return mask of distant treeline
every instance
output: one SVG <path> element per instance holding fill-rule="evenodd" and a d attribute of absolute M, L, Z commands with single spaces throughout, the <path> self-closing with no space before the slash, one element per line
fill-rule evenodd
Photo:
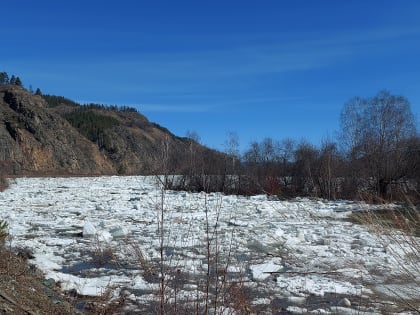
<path fill-rule="evenodd" d="M 385 200 L 415 200 L 420 202 L 419 186 L 420 180 L 420 139 L 417 129 L 415 117 L 411 111 L 409 102 L 405 97 L 391 94 L 387 91 L 381 91 L 372 98 L 355 97 L 345 104 L 340 117 L 341 127 L 338 137 L 325 139 L 319 147 L 305 140 L 297 141 L 292 139 L 276 140 L 272 138 L 252 142 L 242 154 L 238 150 L 239 139 L 233 133 L 226 143 L 227 156 L 223 164 L 218 165 L 214 162 L 209 165 L 205 155 L 200 154 L 200 148 L 191 143 L 190 158 L 185 161 L 189 166 L 183 176 L 170 183 L 171 188 L 180 189 L 222 191 L 226 193 L 253 194 L 264 193 L 285 198 L 300 196 L 322 197 L 328 199 L 370 199 L 374 201 Z"/>
<path fill-rule="evenodd" d="M 46 101 L 49 107 L 56 107 L 60 105 L 63 105 L 77 107 L 84 107 L 90 109 L 95 109 L 111 111 L 128 112 L 137 112 L 137 109 L 133 107 L 125 106 L 109 105 L 93 103 L 83 104 L 74 101 L 69 99 L 62 96 L 43 94 L 42 96 Z"/>
<path fill-rule="evenodd" d="M 80 106 L 80 104 L 76 102 L 62 96 L 57 96 L 53 95 L 43 94 L 42 96 L 47 103 L 49 107 L 56 107 L 60 105 L 72 106 L 77 107 L 75 106 Z"/>
<path fill-rule="evenodd" d="M 64 116 L 70 123 L 74 127 L 79 130 L 80 133 L 93 142 L 97 143 L 100 148 L 105 147 L 108 141 L 106 130 L 119 125 L 119 121 L 115 118 L 107 115 L 101 115 L 91 110 L 91 108 L 83 106 L 75 110 L 68 113 Z"/>
<path fill-rule="evenodd" d="M 206 148 L 198 143 L 197 137 L 178 138 L 174 143 L 160 139 L 144 150 L 159 151 L 150 164 L 147 174 L 182 175 L 176 177 L 176 181 L 168 182 L 168 187 L 175 189 L 184 189 L 198 191 L 219 191 L 238 194 L 253 194 L 264 193 L 281 197 L 306 196 L 313 196 L 331 199 L 349 199 L 370 197 L 377 200 L 403 200 L 407 198 L 420 201 L 420 138 L 415 117 L 411 110 L 409 101 L 403 96 L 392 94 L 384 89 L 371 98 L 355 97 L 344 104 L 340 118 L 341 126 L 337 137 L 325 139 L 319 147 L 307 141 L 296 141 L 292 139 L 275 140 L 270 138 L 252 142 L 244 152 L 239 152 L 239 139 L 232 133 L 226 143 L 226 149 L 224 153 Z M 83 105 L 61 96 L 42 95 L 39 88 L 35 94 L 41 95 L 50 107 L 68 106 L 61 114 L 87 138 L 107 152 L 114 152 L 113 137 L 120 132 L 119 127 L 124 115 L 117 115 L 113 112 L 138 112 L 134 107 L 107 105 L 90 103 Z M 16 76 L 9 77 L 7 73 L 0 72 L 0 84 L 9 84 L 22 85 Z M 166 128 L 153 124 L 163 131 L 168 132 Z M 187 142 L 188 149 L 184 150 Z"/>
<path fill-rule="evenodd" d="M 4 72 L 0 72 L 0 85 L 5 85 L 9 84 L 12 85 L 23 86 L 21 79 L 18 76 L 12 75 L 9 77 L 8 73 L 3 71 Z"/>
<path fill-rule="evenodd" d="M 81 104 L 65 97 L 61 96 L 51 95 L 47 94 L 43 94 L 38 87 L 34 92 L 31 85 L 28 90 L 35 95 L 41 95 L 46 101 L 49 107 L 56 107 L 60 105 L 75 106 L 84 106 L 91 109 L 97 109 L 113 111 L 128 112 L 138 112 L 136 108 L 128 106 L 124 106 L 99 104 L 95 103 Z M 4 72 L 0 72 L 0 85 L 14 85 L 24 87 L 20 77 L 13 75 L 9 76 L 8 72 L 2 71 Z"/>

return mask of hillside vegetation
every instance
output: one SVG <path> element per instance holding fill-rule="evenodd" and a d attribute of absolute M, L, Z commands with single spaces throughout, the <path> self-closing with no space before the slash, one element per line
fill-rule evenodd
<path fill-rule="evenodd" d="M 340 118 L 341 128 L 337 138 L 328 138 L 316 146 L 304 140 L 298 141 L 288 138 L 280 140 L 269 138 L 252 142 L 244 152 L 239 152 L 239 138 L 232 132 L 226 142 L 224 153 L 200 145 L 196 133 L 184 138 L 173 135 L 169 130 L 150 121 L 134 108 L 96 104 L 82 105 L 63 96 L 45 95 L 38 88 L 35 93 L 25 89 L 20 78 L 1 73 L 0 78 L 0 130 L 0 174 L 15 175 L 148 175 L 152 174 L 169 175 L 183 175 L 175 181 L 169 179 L 165 184 L 167 188 L 201 191 L 222 191 L 226 193 L 253 194 L 265 193 L 283 198 L 298 196 L 308 196 L 332 199 L 347 199 L 362 198 L 370 201 L 407 200 L 419 200 L 418 187 L 420 180 L 420 137 L 417 131 L 417 123 L 406 98 L 384 90 L 369 98 L 355 97 L 344 104 Z"/>
<path fill-rule="evenodd" d="M 100 105 L 80 105 L 63 97 L 34 95 L 19 85 L 0 85 L 0 120 L 4 123 L 0 124 L 0 157 L 2 174 L 11 175 L 56 175 L 149 174 L 159 172 L 162 151 L 165 146 L 171 148 L 172 156 L 170 166 L 171 172 L 182 172 L 184 168 L 185 154 L 193 144 L 202 155 L 203 154 L 215 161 L 222 160 L 224 155 L 213 150 L 208 149 L 189 139 L 177 137 L 164 128 L 150 122 L 142 115 L 132 108 Z"/>

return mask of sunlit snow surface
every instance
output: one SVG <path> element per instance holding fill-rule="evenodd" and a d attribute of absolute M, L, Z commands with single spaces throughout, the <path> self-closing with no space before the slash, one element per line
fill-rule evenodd
<path fill-rule="evenodd" d="M 156 297 L 154 293 L 159 284 L 157 277 L 147 277 L 144 269 L 154 266 L 160 256 L 159 221 L 164 208 L 164 257 L 168 267 L 191 275 L 191 281 L 184 281 L 178 297 L 197 296 L 197 277 L 207 271 L 206 222 L 209 222 L 210 234 L 213 240 L 211 248 L 212 256 L 217 251 L 223 259 L 228 274 L 249 286 L 253 306 L 271 304 L 271 310 L 276 307 L 295 311 L 300 308 L 308 310 L 309 300 L 335 302 L 332 297 L 372 301 L 379 293 L 383 302 L 388 297 L 386 285 L 401 286 L 402 264 L 389 249 L 396 244 L 382 242 L 364 226 L 353 224 L 347 217 L 351 211 L 361 210 L 365 205 L 342 201 L 334 202 L 306 199 L 283 201 L 270 200 L 265 196 L 246 197 L 212 194 L 166 191 L 163 197 L 154 177 L 95 177 L 91 178 L 19 178 L 4 192 L 0 194 L 0 218 L 9 222 L 12 246 L 31 249 L 35 257 L 33 261 L 48 277 L 59 281 L 64 290 L 76 289 L 80 295 L 100 295 L 109 287 L 122 288 L 134 306 L 149 303 Z M 108 262 L 95 263 L 93 256 L 102 250 Z M 106 249 L 112 249 L 112 254 L 106 256 Z M 326 313 L 320 305 L 317 313 Z M 373 312 L 374 306 L 370 305 L 368 311 Z M 408 289 L 411 284 L 408 280 L 405 284 Z M 217 234 L 213 233 L 217 222 Z M 140 260 L 139 251 L 143 256 Z"/>

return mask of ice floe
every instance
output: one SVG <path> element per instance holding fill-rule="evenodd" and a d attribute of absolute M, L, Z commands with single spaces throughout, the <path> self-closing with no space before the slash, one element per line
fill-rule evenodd
<path fill-rule="evenodd" d="M 273 200 L 264 195 L 249 197 L 167 191 L 163 197 L 154 177 L 92 177 L 88 178 L 17 178 L 5 192 L 0 194 L 0 218 L 8 222 L 11 246 L 30 249 L 35 257 L 32 261 L 49 277 L 59 282 L 64 290 L 74 290 L 83 295 L 99 295 L 108 287 L 124 288 L 133 303 L 150 303 L 159 284 L 159 270 L 154 270 L 156 264 L 162 257 L 174 273 L 168 279 L 168 289 L 175 290 L 175 284 L 179 282 L 178 295 L 188 300 L 201 294 L 197 279 L 208 272 L 222 272 L 212 269 L 208 252 L 218 254 L 222 268 L 233 278 L 246 284 L 251 292 L 251 303 L 259 307 L 265 304 L 278 305 L 292 312 L 306 312 L 316 314 L 333 313 L 350 314 L 354 303 L 362 298 L 368 300 L 380 293 L 384 300 L 395 297 L 389 292 L 398 290 L 408 297 L 420 298 L 415 279 L 405 287 L 398 279 L 410 268 L 410 273 L 418 276 L 418 270 L 411 265 L 403 266 L 404 260 L 413 258 L 397 237 L 384 240 L 371 232 L 368 227 L 351 222 L 347 218 L 352 211 L 365 210 L 369 205 L 346 201 L 331 201 L 303 198 L 286 201 Z M 318 307 L 307 308 L 307 301 L 312 298 L 328 300 L 336 308 Z M 161 251 L 160 235 L 164 235 L 164 247 Z M 95 260 L 99 260 L 100 266 L 95 265 Z"/>

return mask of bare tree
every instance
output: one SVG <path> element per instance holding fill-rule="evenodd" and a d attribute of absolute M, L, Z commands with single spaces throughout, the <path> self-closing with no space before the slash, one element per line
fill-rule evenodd
<path fill-rule="evenodd" d="M 194 142 L 199 143 L 201 142 L 201 139 L 199 135 L 196 131 L 188 130 L 186 133 L 186 138 L 187 138 L 194 141 Z"/>
<path fill-rule="evenodd" d="M 228 193 L 232 192 L 236 194 L 240 192 L 241 183 L 241 179 L 240 168 L 241 168 L 240 161 L 239 142 L 239 138 L 236 132 L 227 132 L 227 139 L 224 144 L 226 156 L 225 161 L 225 165 L 224 174 L 221 174 L 223 178 L 222 180 L 223 184 L 224 191 Z"/>
<path fill-rule="evenodd" d="M 230 166 L 232 171 L 232 174 L 236 174 L 236 166 L 239 159 L 239 138 L 236 132 L 228 132 L 227 136 L 228 136 L 227 140 L 226 140 L 224 145 L 225 147 L 225 153 L 227 154 L 231 164 Z"/>
<path fill-rule="evenodd" d="M 278 141 L 268 137 L 259 142 L 252 142 L 249 147 L 244 153 L 243 158 L 245 169 L 251 184 L 255 188 L 249 190 L 255 192 L 262 192 L 286 196 L 295 194 L 292 183 L 294 174 L 293 165 L 295 154 L 296 143 L 292 139 L 288 138 Z"/>
<path fill-rule="evenodd" d="M 316 182 L 317 182 L 317 175 L 316 173 L 319 156 L 319 150 L 313 145 L 305 140 L 302 140 L 297 147 L 295 151 L 294 162 L 294 170 L 293 179 L 295 188 L 297 193 L 307 195 L 313 195 L 317 196 L 318 194 Z"/>
<path fill-rule="evenodd" d="M 340 189 L 340 178 L 339 169 L 343 166 L 343 162 L 338 151 L 337 144 L 333 141 L 329 139 L 324 139 L 322 142 L 321 147 L 319 151 L 319 158 L 317 164 L 317 171 L 316 178 L 320 193 L 321 197 L 329 199 L 336 199 L 338 193 Z"/>
<path fill-rule="evenodd" d="M 279 143 L 271 138 L 266 138 L 259 142 L 252 142 L 249 149 L 244 152 L 244 161 L 246 165 L 248 175 L 252 182 L 255 190 L 254 192 L 263 192 L 271 194 L 275 194 L 279 193 L 279 176 L 278 167 L 280 159 L 280 147 Z"/>
<path fill-rule="evenodd" d="M 375 97 L 365 99 L 358 97 L 351 99 L 344 107 L 341 116 L 341 132 L 343 143 L 354 167 L 359 175 L 369 180 L 373 180 L 376 193 L 382 197 L 389 194 L 390 184 L 403 178 L 409 174 L 406 157 L 408 148 L 407 144 L 409 139 L 416 137 L 416 129 L 414 116 L 410 108 L 410 104 L 405 97 L 392 95 L 387 91 L 381 91 Z"/>
<path fill-rule="evenodd" d="M 286 138 L 282 140 L 280 144 L 280 156 L 282 164 L 286 164 L 291 162 L 293 158 L 295 148 L 296 144 L 294 140 L 290 138 Z"/>

